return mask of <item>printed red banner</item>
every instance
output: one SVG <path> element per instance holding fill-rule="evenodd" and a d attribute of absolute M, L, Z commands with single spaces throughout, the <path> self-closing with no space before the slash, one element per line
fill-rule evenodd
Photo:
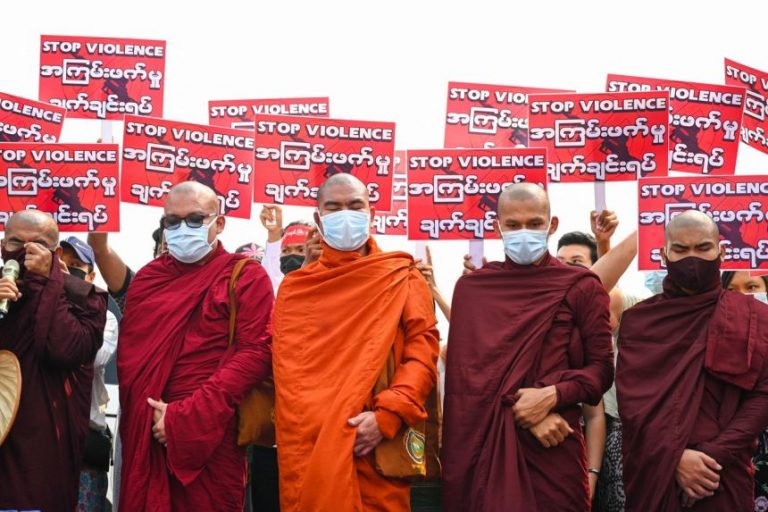
<path fill-rule="evenodd" d="M 739 87 L 608 74 L 607 87 L 608 92 L 669 91 L 670 99 L 669 134 L 669 164 L 671 170 L 708 175 L 734 175 L 739 144 L 738 137 L 745 100 L 745 90 Z"/>
<path fill-rule="evenodd" d="M 39 94 L 40 100 L 65 108 L 71 117 L 78 118 L 121 120 L 125 114 L 144 115 L 162 117 L 166 46 L 166 41 L 148 40 L 42 35 L 41 40 Z"/>
<path fill-rule="evenodd" d="M 528 94 L 543 93 L 569 92 L 564 90 L 526 87 L 454 82 L 449 82 L 444 144 L 444 148 L 495 148 L 528 146 Z"/>
<path fill-rule="evenodd" d="M 529 95 L 529 146 L 547 148 L 549 181 L 553 183 L 561 182 L 630 181 L 647 176 L 666 176 L 668 167 L 668 115 L 669 97 L 667 92 L 643 92 L 635 93 L 562 94 Z"/>
<path fill-rule="evenodd" d="M 258 99 L 232 100 L 209 100 L 209 124 L 213 126 L 219 126 L 250 130 L 254 131 L 255 127 L 254 120 L 256 115 L 285 115 L 296 116 L 329 117 L 329 97 L 323 97 L 310 98 Z"/>
<path fill-rule="evenodd" d="M 373 233 L 379 235 L 396 235 L 403 236 L 407 234 L 407 186 L 406 163 L 406 151 L 396 151 L 394 159 L 393 174 L 392 201 L 392 208 L 388 211 L 375 211 L 375 216 L 373 224 Z"/>
<path fill-rule="evenodd" d="M 497 148 L 484 149 L 411 150 L 407 152 L 408 174 L 408 239 L 413 240 L 452 240 L 493 239 L 498 238 L 493 229 L 499 193 L 511 184 L 523 182 L 534 182 L 546 188 L 546 151 L 542 148 Z"/>
<path fill-rule="evenodd" d="M 768 153 L 768 122 L 766 118 L 768 114 L 768 72 L 761 71 L 725 58 L 725 81 L 727 85 L 746 87 L 744 111 L 744 116 L 742 120 L 741 135 L 742 142 L 764 153 Z"/>
<path fill-rule="evenodd" d="M 123 143 L 122 170 L 122 201 L 162 207 L 166 195 L 175 184 L 190 180 L 205 184 L 214 190 L 219 198 L 220 214 L 241 218 L 250 218 L 252 198 L 253 153 L 254 143 L 251 134 L 240 130 L 135 116 L 126 116 Z"/>
<path fill-rule="evenodd" d="M 657 270 L 663 267 L 660 250 L 664 245 L 664 228 L 669 221 L 681 212 L 693 209 L 706 213 L 717 223 L 726 254 L 725 262 L 721 265 L 724 270 L 751 269 L 768 269 L 768 176 L 702 176 L 698 177 L 675 177 L 646 179 L 639 182 L 639 270 Z"/>
<path fill-rule="evenodd" d="M 119 164 L 119 148 L 117 144 L 53 144 L 31 143 L 0 143 L 0 229 L 3 229 L 13 213 L 27 209 L 35 209 L 51 213 L 62 232 L 86 232 L 93 231 L 116 232 L 120 230 L 120 202 L 118 190 Z"/>
<path fill-rule="evenodd" d="M 391 208 L 395 123 L 284 116 L 256 116 L 255 186 L 254 201 L 267 204 L 306 206 L 316 206 L 317 190 L 324 180 L 337 173 L 350 173 L 367 184 L 370 195 L 370 205 L 388 212 Z"/>
<path fill-rule="evenodd" d="M 0 92 L 0 142 L 34 142 L 55 143 L 59 139 L 65 115 L 65 109 L 56 106 Z"/>

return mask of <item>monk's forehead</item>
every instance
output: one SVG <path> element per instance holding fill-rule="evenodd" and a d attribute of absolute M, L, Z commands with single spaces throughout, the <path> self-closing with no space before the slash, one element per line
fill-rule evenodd
<path fill-rule="evenodd" d="M 53 218 L 49 215 L 41 213 L 24 212 L 13 215 L 5 227 L 5 238 L 15 237 L 26 240 L 32 240 L 38 238 L 42 238 L 47 240 L 53 244 L 57 243 L 59 235 L 58 228 Z"/>
<path fill-rule="evenodd" d="M 179 214 L 189 213 L 197 211 L 208 213 L 215 213 L 218 209 L 218 201 L 217 197 L 200 190 L 182 190 L 180 191 L 173 191 L 169 194 L 165 204 L 165 209 L 166 213 Z"/>
<path fill-rule="evenodd" d="M 545 196 L 526 196 L 524 197 L 503 197 L 499 203 L 499 213 L 504 214 L 510 214 L 516 212 L 524 212 L 530 214 L 538 214 L 544 217 L 548 217 L 550 212 L 549 204 Z"/>
<path fill-rule="evenodd" d="M 698 245 L 705 242 L 710 241 L 716 244 L 719 243 L 720 236 L 713 230 L 712 226 L 702 222 L 702 223 L 671 224 L 666 228 L 665 236 L 667 244 L 679 244 L 689 246 Z"/>
<path fill-rule="evenodd" d="M 326 184 L 323 188 L 321 196 L 318 199 L 323 202 L 334 201 L 348 201 L 354 199 L 361 199 L 368 203 L 368 192 L 366 186 L 361 183 L 357 183 L 349 181 L 342 181 L 342 182 Z"/>

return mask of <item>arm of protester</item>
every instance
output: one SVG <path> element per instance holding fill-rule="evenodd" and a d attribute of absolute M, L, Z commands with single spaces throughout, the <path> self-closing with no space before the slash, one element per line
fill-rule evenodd
<path fill-rule="evenodd" d="M 465 253 L 464 257 L 464 261 L 463 265 L 464 267 L 463 274 L 467 274 L 477 270 L 477 269 L 473 262 L 472 263 L 471 255 Z M 487 258 L 483 257 L 483 266 L 487 265 L 488 261 Z"/>
<path fill-rule="evenodd" d="M 587 452 L 587 458 L 588 468 L 600 471 L 603 459 L 606 436 L 606 422 L 604 404 L 602 400 L 597 406 L 591 406 L 587 404 L 582 404 L 582 415 L 584 419 L 585 427 L 585 437 Z M 589 480 L 590 496 L 594 496 L 598 475 L 590 471 L 588 475 Z"/>
<path fill-rule="evenodd" d="M 443 296 L 436 283 L 434 276 L 434 270 L 429 246 L 426 246 L 426 263 L 419 259 L 415 261 L 416 267 L 422 274 L 426 280 L 433 298 L 435 302 L 442 312 L 446 319 L 450 321 L 451 308 L 449 303 Z"/>
<path fill-rule="evenodd" d="M 100 232 L 90 232 L 87 237 L 87 242 L 93 250 L 96 264 L 110 292 L 115 292 L 121 290 L 125 282 L 128 271 L 128 267 L 119 256 L 108 244 L 108 234 Z"/>
<path fill-rule="evenodd" d="M 619 223 L 617 215 L 613 211 L 605 210 L 598 214 L 596 211 L 592 211 L 590 216 L 591 220 L 591 230 L 596 240 L 598 248 L 598 257 L 601 257 L 609 252 L 611 248 L 611 238 L 614 235 Z"/>
<path fill-rule="evenodd" d="M 606 290 L 610 292 L 616 285 L 621 277 L 626 271 L 637 254 L 637 231 L 634 231 L 614 248 L 598 260 L 591 268 L 592 272 L 598 275 Z"/>

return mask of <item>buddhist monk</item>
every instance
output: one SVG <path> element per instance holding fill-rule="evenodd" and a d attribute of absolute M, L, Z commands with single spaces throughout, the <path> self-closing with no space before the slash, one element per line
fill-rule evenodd
<path fill-rule="evenodd" d="M 719 269 L 724 254 L 716 224 L 702 212 L 688 211 L 677 216 L 667 224 L 662 255 L 669 272 L 663 283 L 663 293 L 650 298 L 624 313 L 618 341 L 617 384 L 619 411 L 623 425 L 623 461 L 627 511 L 647 511 L 670 512 L 689 508 L 694 511 L 750 511 L 754 505 L 752 457 L 758 436 L 768 423 L 768 366 L 765 361 L 768 348 L 768 307 L 751 297 L 722 289 Z"/>
<path fill-rule="evenodd" d="M 245 489 L 246 452 L 237 446 L 237 406 L 249 390 L 271 374 L 271 348 L 270 319 L 274 298 L 268 276 L 256 262 L 245 265 L 236 288 L 236 339 L 228 349 L 229 298 L 228 287 L 235 263 L 246 256 L 228 253 L 217 239 L 225 225 L 214 190 L 193 181 L 176 185 L 167 196 L 162 224 L 168 251 L 140 270 L 129 287 L 119 341 L 118 370 L 122 414 L 120 426 L 123 457 L 120 507 L 128 511 L 242 511 Z"/>
<path fill-rule="evenodd" d="M 319 189 L 315 219 L 323 238 L 320 260 L 287 274 L 278 292 L 274 316 L 274 363 L 281 512 L 334 511 L 409 511 L 409 485 L 406 481 L 384 477 L 376 471 L 375 448 L 385 439 L 393 439 L 405 425 L 413 426 L 426 419 L 425 402 L 436 381 L 438 337 L 432 299 L 427 284 L 409 255 L 401 252 L 383 253 L 369 233 L 374 214 L 365 185 L 351 175 L 341 174 L 329 178 Z M 374 387 L 384 371 L 390 356 L 395 363 L 389 386 L 374 394 Z"/>
<path fill-rule="evenodd" d="M 495 229 L 504 242 L 505 262 L 493 262 L 459 279 L 454 292 L 448 346 L 443 447 L 443 507 L 447 512 L 583 511 L 590 508 L 584 436 L 580 424 L 580 403 L 597 404 L 612 382 L 613 370 L 608 295 L 597 276 L 585 268 L 564 264 L 549 254 L 547 242 L 558 226 L 558 218 L 551 216 L 547 193 L 534 184 L 512 185 L 500 194 Z"/>
<path fill-rule="evenodd" d="M 2 261 L 16 260 L 20 265 L 20 276 L 15 285 L 9 278 L 0 278 L 0 299 L 12 301 L 7 316 L 0 321 L 0 349 L 12 351 L 20 361 L 22 376 L 22 395 L 17 417 L 9 435 L 0 449 L 0 509 L 39 510 L 46 512 L 74 511 L 78 500 L 79 477 L 85 438 L 88 431 L 94 358 L 102 343 L 106 314 L 107 296 L 91 284 L 65 273 L 57 255 L 58 228 L 50 215 L 33 210 L 15 213 L 6 225 L 2 248 Z"/>

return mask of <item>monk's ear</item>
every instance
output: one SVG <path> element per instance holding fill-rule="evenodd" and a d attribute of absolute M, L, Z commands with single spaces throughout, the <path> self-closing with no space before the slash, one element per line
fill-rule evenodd
<path fill-rule="evenodd" d="M 216 230 L 217 234 L 221 234 L 223 231 L 225 227 L 226 223 L 226 218 L 223 216 L 218 216 L 216 220 Z"/>
<path fill-rule="evenodd" d="M 725 247 L 723 243 L 721 243 L 723 242 L 719 243 L 719 258 L 721 262 L 725 261 Z"/>
<path fill-rule="evenodd" d="M 370 223 L 373 224 L 375 217 L 375 207 L 371 206 L 370 209 Z"/>
<path fill-rule="evenodd" d="M 62 257 L 63 253 L 63 249 L 61 246 L 57 246 L 53 251 L 56 256 L 60 259 Z"/>
<path fill-rule="evenodd" d="M 660 252 L 664 266 L 665 267 L 667 266 L 668 262 L 666 251 L 666 247 L 662 247 L 660 250 Z"/>
<path fill-rule="evenodd" d="M 497 218 L 493 220 L 493 229 L 496 234 L 501 238 L 502 238 L 502 236 L 499 222 Z"/>
<path fill-rule="evenodd" d="M 557 216 L 553 216 L 552 218 L 551 216 L 550 227 L 548 233 L 549 236 L 553 235 L 557 230 L 559 226 L 559 220 Z"/>
<path fill-rule="evenodd" d="M 313 216 L 315 224 L 320 232 L 322 233 L 319 210 L 316 209 L 313 214 Z"/>

